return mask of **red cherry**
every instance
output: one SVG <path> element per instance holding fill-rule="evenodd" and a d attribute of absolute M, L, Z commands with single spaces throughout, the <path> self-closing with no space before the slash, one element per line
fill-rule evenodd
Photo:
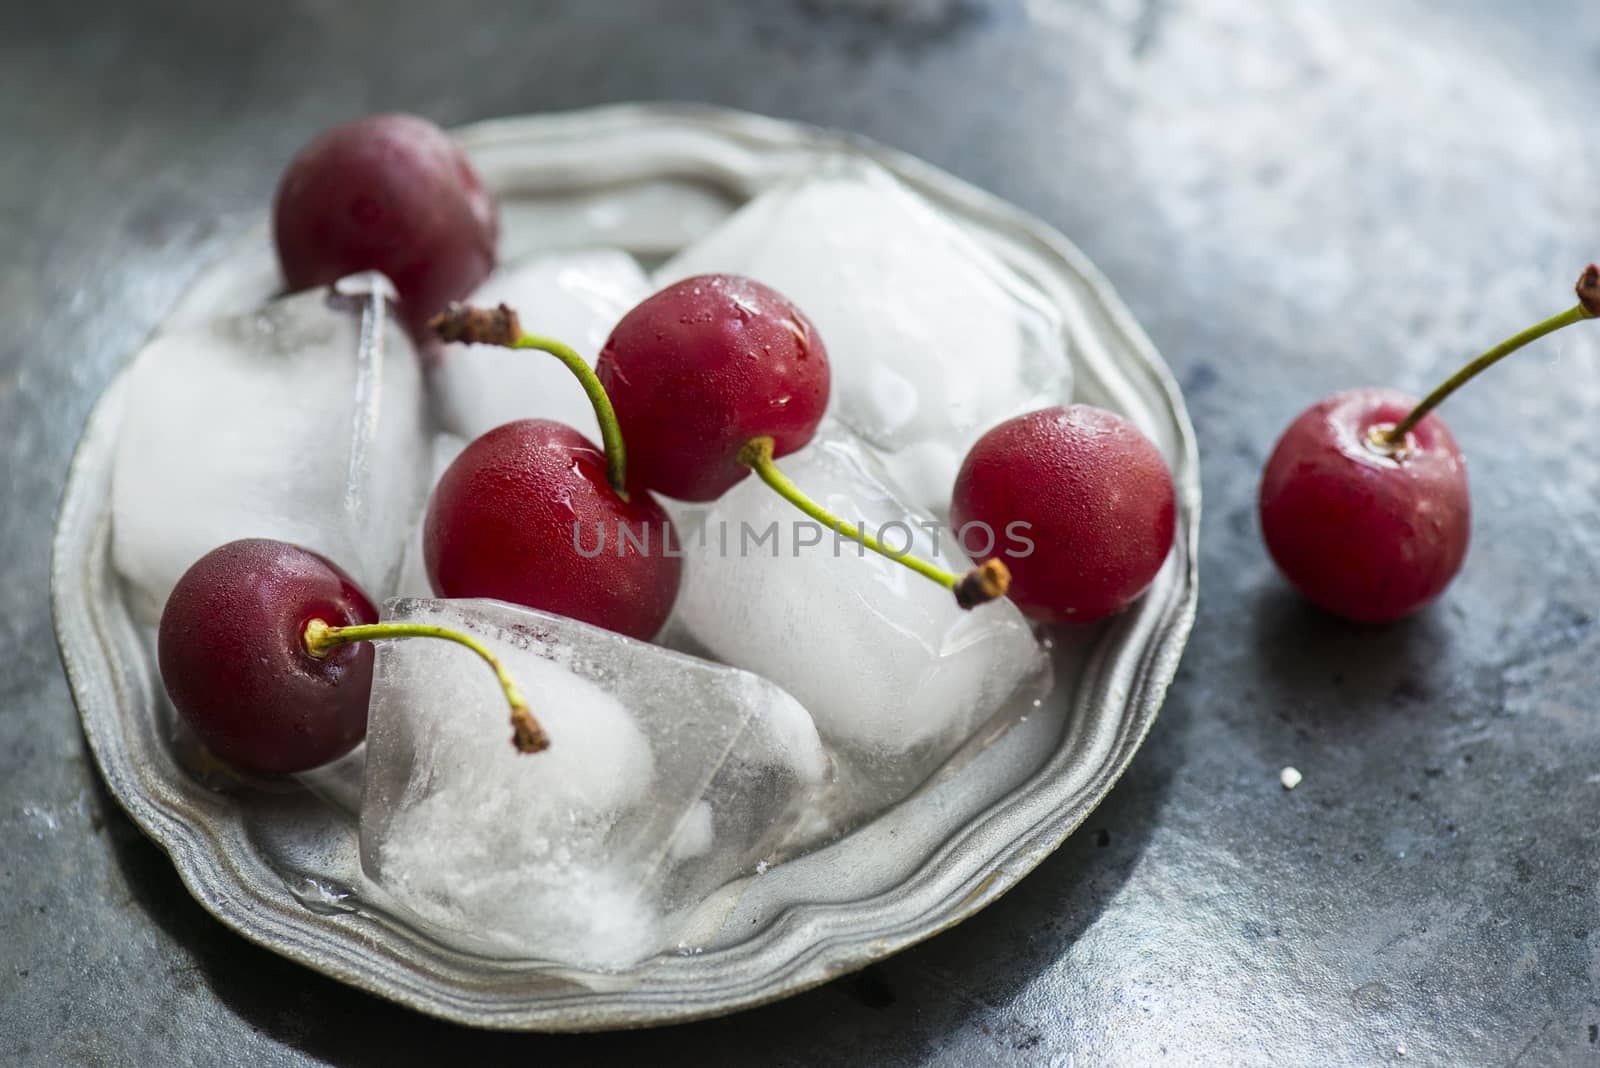
<path fill-rule="evenodd" d="M 956 478 L 951 509 L 952 524 L 965 549 L 1004 560 L 1011 573 L 1010 597 L 1028 618 L 1051 624 L 1091 622 L 1121 610 L 1149 586 L 1169 553 L 1175 533 L 1176 505 L 1171 473 L 1159 451 L 1133 424 L 1111 412 L 1081 404 L 1046 409 L 1015 417 L 989 430 L 969 451 Z M 992 533 L 993 550 L 982 553 Z"/>
<path fill-rule="evenodd" d="M 158 627 L 158 658 L 163 682 L 177 710 L 211 753 L 247 771 L 286 773 L 309 769 L 344 755 L 364 738 L 374 655 L 369 644 L 341 646 L 320 659 L 309 654 L 301 637 L 312 618 L 338 626 L 376 623 L 377 611 L 347 573 L 319 555 L 286 543 L 261 538 L 231 542 L 205 555 L 182 576 L 168 599 Z"/>
<path fill-rule="evenodd" d="M 164 608 L 158 631 L 158 659 L 163 682 L 175 706 L 210 752 L 246 770 L 274 774 L 303 771 L 344 756 L 365 736 L 373 670 L 372 640 L 423 637 L 450 640 L 471 649 L 494 670 L 511 709 L 512 741 L 519 751 L 533 753 L 549 747 L 548 738 L 513 681 L 493 653 L 470 635 L 431 625 L 380 622 L 369 599 L 343 570 L 319 555 L 285 542 L 248 538 L 227 544 L 203 556 L 180 578 Z"/>
<path fill-rule="evenodd" d="M 1266 465 L 1260 489 L 1259 512 L 1264 540 L 1279 569 L 1310 601 L 1337 615 L 1357 622 L 1388 622 L 1410 614 L 1438 596 L 1459 571 L 1467 550 L 1470 532 L 1470 505 L 1465 462 L 1450 431 L 1438 416 L 1427 416 L 1410 429 L 1402 446 L 1395 450 L 1374 443 L 1371 434 L 1398 425 L 1416 405 L 1414 399 L 1388 389 L 1360 389 L 1337 394 L 1307 409 L 1287 428 Z"/>
<path fill-rule="evenodd" d="M 622 318 L 601 352 L 595 369 L 611 400 L 629 450 L 629 467 L 642 485 L 679 500 L 711 501 L 749 474 L 750 468 L 739 460 L 740 450 L 755 437 L 771 437 L 774 457 L 792 453 L 810 441 L 823 416 L 831 387 L 827 353 L 812 323 L 780 293 L 751 279 L 728 275 L 704 275 L 683 280 L 646 299 Z"/>
<path fill-rule="evenodd" d="M 1304 412 L 1286 430 L 1265 467 L 1258 504 L 1264 540 L 1279 569 L 1311 602 L 1355 622 L 1386 623 L 1414 612 L 1440 594 L 1462 566 L 1470 536 L 1470 504 L 1464 460 L 1447 426 L 1430 412 L 1457 389 L 1490 366 L 1533 341 L 1571 324 L 1600 316 L 1600 266 L 1590 264 L 1576 282 L 1577 304 L 1508 338 L 1465 365 L 1419 403 L 1391 390 L 1364 389 L 1333 395 Z"/>
<path fill-rule="evenodd" d="M 426 321 L 450 302 L 474 290 L 493 269 L 498 228 L 495 202 L 457 145 L 441 129 L 419 117 L 380 113 L 327 130 L 305 147 L 284 172 L 274 204 L 274 233 L 280 263 L 290 290 L 322 285 L 361 270 L 379 270 L 389 277 L 401 297 L 405 319 L 414 333 L 420 334 Z"/>
<path fill-rule="evenodd" d="M 444 473 L 434 491 L 424 524 L 424 556 L 432 586 L 441 597 L 492 597 L 574 618 L 643 640 L 653 638 L 671 612 L 682 574 L 676 532 L 663 508 L 634 476 L 629 478 L 626 502 L 608 484 L 606 454 L 575 430 L 560 423 L 535 419 L 504 424 L 473 441 Z"/>

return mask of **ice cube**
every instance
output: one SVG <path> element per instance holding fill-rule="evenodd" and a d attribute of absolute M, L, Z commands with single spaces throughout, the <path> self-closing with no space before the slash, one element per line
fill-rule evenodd
<path fill-rule="evenodd" d="M 483 952 L 598 968 L 626 967 L 672 943 L 675 924 L 709 894 L 776 855 L 829 771 L 808 713 L 792 697 L 764 679 L 556 616 L 493 601 L 415 599 L 388 602 L 384 618 L 441 625 L 471 632 L 501 655 L 552 740 L 549 751 L 522 755 L 510 746 L 507 707 L 490 671 L 469 652 L 445 641 L 418 639 L 379 643 L 369 729 L 361 827 L 363 866 L 391 907 L 402 910 L 447 940 Z"/>
<path fill-rule="evenodd" d="M 835 824 L 849 824 L 903 799 L 989 721 L 1042 695 L 1050 685 L 1050 664 L 1026 621 L 1008 600 L 962 611 L 949 591 L 804 517 L 753 476 L 708 506 L 678 506 L 675 516 L 686 555 L 683 586 L 669 633 L 674 643 L 767 677 L 793 694 L 809 710 L 838 771 L 831 807 Z M 898 548 L 914 535 L 916 553 L 958 573 L 970 567 L 951 534 L 900 500 L 877 461 L 843 428 L 829 422 L 811 445 L 779 462 L 787 475 L 828 510 Z"/>
<path fill-rule="evenodd" d="M 551 337 L 570 346 L 593 365 L 604 342 L 623 314 L 651 292 L 649 281 L 632 257 L 616 249 L 594 249 L 539 257 L 497 270 L 469 299 L 471 303 L 492 306 L 503 302 L 517 311 L 524 331 Z M 443 427 L 469 440 L 507 422 L 528 418 L 547 418 L 570 425 L 598 444 L 601 435 L 591 405 L 579 382 L 556 358 L 539 351 L 509 350 L 488 345 L 446 345 L 432 377 Z"/>
<path fill-rule="evenodd" d="M 1072 371 L 1063 351 L 1061 323 L 1044 296 L 962 229 L 877 167 L 843 163 L 820 176 L 790 181 L 756 198 L 719 227 L 660 268 L 655 277 L 663 286 L 695 274 L 725 271 L 747 275 L 784 293 L 813 320 L 828 351 L 833 375 L 832 413 L 884 454 L 886 464 L 915 505 L 943 516 L 961 458 L 979 434 L 1011 415 L 1066 400 Z"/>
<path fill-rule="evenodd" d="M 129 582 L 136 616 L 156 619 L 174 583 L 195 559 L 219 545 L 241 537 L 271 537 L 297 543 L 326 555 L 352 574 L 374 598 L 385 597 L 396 579 L 413 518 L 427 487 L 425 405 L 417 354 L 391 312 L 392 288 L 377 274 L 346 278 L 332 290 L 317 290 L 283 298 L 255 312 L 158 336 L 141 353 L 129 372 L 127 405 L 113 473 L 113 550 L 116 567 Z"/>
<path fill-rule="evenodd" d="M 450 433 L 439 433 L 432 438 L 428 501 L 424 501 L 414 520 L 399 579 L 394 589 L 394 595 L 398 597 L 433 597 L 434 592 L 427 574 L 422 538 L 428 502 L 431 498 L 431 488 L 436 485 L 444 472 L 468 444 L 464 439 Z"/>

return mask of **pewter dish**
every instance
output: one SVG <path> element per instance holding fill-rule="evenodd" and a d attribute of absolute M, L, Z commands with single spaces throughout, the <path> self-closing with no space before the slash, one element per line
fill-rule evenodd
<path fill-rule="evenodd" d="M 126 394 L 124 377 L 112 382 L 91 416 L 71 468 L 55 534 L 52 597 L 58 642 L 89 745 L 111 792 L 140 827 L 168 851 L 186 887 L 206 909 L 243 936 L 331 977 L 429 1014 L 481 1028 L 580 1032 L 654 1025 L 718 1015 L 781 998 L 864 966 L 962 921 L 1000 897 L 1078 827 L 1124 771 L 1153 722 L 1178 663 L 1195 612 L 1200 491 L 1196 443 L 1177 385 L 1131 315 L 1083 254 L 1048 226 L 921 161 L 855 137 L 731 111 L 676 105 L 628 105 L 475 124 L 457 135 L 502 203 L 504 260 L 542 248 L 617 245 L 651 265 L 674 253 L 767 186 L 845 157 L 874 159 L 1043 291 L 1059 310 L 1076 379 L 1074 399 L 1120 410 L 1152 437 L 1172 465 L 1179 507 L 1176 547 L 1147 595 L 1117 619 L 1054 641 L 1056 690 L 995 737 L 978 739 L 907 801 L 830 845 L 728 887 L 699 912 L 679 951 L 663 953 L 624 973 L 587 973 L 540 963 L 489 959 L 440 945 L 362 896 L 349 760 L 299 782 L 243 781 L 211 769 L 185 746 L 156 674 L 151 637 L 136 625 L 109 556 L 111 461 Z M 199 277 L 162 328 L 249 309 L 272 295 L 279 285 L 265 224 Z"/>

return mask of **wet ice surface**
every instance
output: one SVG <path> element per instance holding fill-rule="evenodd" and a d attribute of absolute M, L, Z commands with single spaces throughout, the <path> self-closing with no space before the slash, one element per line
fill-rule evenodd
<path fill-rule="evenodd" d="M 132 589 L 131 606 L 138 618 L 153 621 L 180 575 L 203 553 L 243 536 L 277 538 L 315 549 L 348 570 L 374 598 L 385 595 L 396 578 L 412 519 L 425 491 L 427 436 L 419 360 L 405 332 L 386 312 L 386 280 L 365 274 L 340 283 L 340 295 L 321 289 L 284 298 L 255 312 L 159 336 L 129 370 L 127 414 L 120 432 L 112 489 L 114 562 Z"/>
<path fill-rule="evenodd" d="M 448 941 L 493 954 L 600 968 L 624 968 L 670 945 L 676 920 L 718 888 L 781 855 L 786 840 L 830 772 L 809 715 L 794 699 L 766 680 L 565 619 L 493 601 L 398 600 L 385 605 L 385 618 L 447 625 L 479 636 L 501 655 L 552 739 L 545 754 L 519 755 L 509 743 L 508 708 L 491 672 L 472 653 L 444 640 L 412 639 L 379 644 L 361 815 L 362 864 L 393 909 L 410 914 Z"/>
<path fill-rule="evenodd" d="M 1049 690 L 1050 664 L 1025 620 L 1007 600 L 963 612 L 949 591 L 863 548 L 812 523 L 752 476 L 710 505 L 677 509 L 686 558 L 684 584 L 670 632 L 686 645 L 771 679 L 794 695 L 811 714 L 837 768 L 838 778 L 825 815 L 835 828 L 846 827 L 904 798 L 999 712 L 1022 707 Z M 786 473 L 825 508 L 897 547 L 914 531 L 917 553 L 958 573 L 970 566 L 944 532 L 936 555 L 927 515 L 901 503 L 876 461 L 846 429 L 828 423 L 813 444 L 779 462 Z"/>
<path fill-rule="evenodd" d="M 591 249 L 536 257 L 499 269 L 468 299 L 471 304 L 490 306 L 505 303 L 517 311 L 523 330 L 567 343 L 593 367 L 601 347 L 622 315 L 651 292 L 649 281 L 631 255 L 614 249 Z M 554 357 L 541 351 L 511 350 L 493 346 L 453 344 L 445 346 L 432 376 L 440 417 L 445 429 L 470 440 L 506 422 L 527 418 L 548 418 L 570 425 L 596 443 L 601 437 L 591 405 L 577 379 Z"/>
<path fill-rule="evenodd" d="M 661 285 L 704 272 L 744 273 L 784 293 L 814 321 L 828 350 L 834 380 L 830 412 L 885 454 L 885 462 L 913 504 L 943 515 L 960 461 L 976 436 L 1012 414 L 1065 401 L 1072 382 L 1060 325 L 1044 298 L 975 240 L 879 169 L 852 162 L 821 176 L 788 182 L 760 196 L 656 272 Z"/>

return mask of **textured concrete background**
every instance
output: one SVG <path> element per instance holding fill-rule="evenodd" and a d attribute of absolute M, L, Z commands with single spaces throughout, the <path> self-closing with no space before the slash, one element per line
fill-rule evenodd
<path fill-rule="evenodd" d="M 465 2 L 408 6 L 324 0 L 266 4 L 88 1 L 0 7 L 0 956 L 0 1062 L 30 1065 L 539 1063 L 1020 1064 L 1272 1063 L 1549 1064 L 1600 1062 L 1600 846 L 1600 669 L 1600 467 L 1590 416 L 1600 399 L 1600 329 L 1577 328 L 1519 356 L 1445 409 L 1472 465 L 1476 540 L 1464 573 L 1442 602 L 1417 620 L 1383 630 L 1350 629 L 1306 610 L 1276 580 L 1255 533 L 1253 497 L 1260 464 L 1287 419 L 1325 391 L 1365 383 L 1423 390 L 1461 358 L 1564 304 L 1579 266 L 1600 254 L 1600 6 L 1592 3 L 1258 2 L 1247 0 L 814 0 L 808 3 Z M 263 207 L 284 161 L 319 127 L 378 107 L 416 110 L 444 123 L 638 97 L 704 100 L 858 130 L 927 158 L 1043 216 L 1077 240 L 1118 286 L 1184 383 L 1202 446 L 1206 498 L 1201 619 L 1164 713 L 1130 773 L 1082 832 L 1000 903 L 968 924 L 858 976 L 758 1012 L 664 1031 L 582 1038 L 481 1035 L 422 1019 L 313 975 L 234 938 L 188 899 L 168 863 L 109 802 L 89 763 L 53 646 L 46 595 L 50 515 L 73 443 L 95 395 L 206 260 Z M 1276 782 L 1285 763 L 1307 775 L 1292 795 Z"/>

